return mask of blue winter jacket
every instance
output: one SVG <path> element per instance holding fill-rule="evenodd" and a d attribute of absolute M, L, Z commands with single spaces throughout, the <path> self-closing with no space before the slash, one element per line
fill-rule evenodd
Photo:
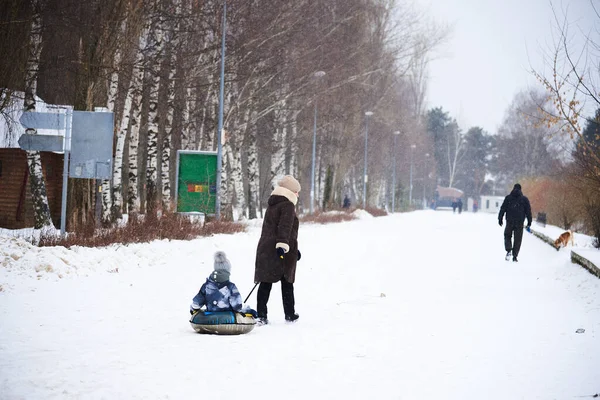
<path fill-rule="evenodd" d="M 203 285 L 198 293 L 193 300 L 192 309 L 198 310 L 205 305 L 207 311 L 213 312 L 218 311 L 241 311 L 242 307 L 242 300 L 241 295 L 235 284 L 228 280 L 223 282 L 216 282 L 209 277 Z"/>

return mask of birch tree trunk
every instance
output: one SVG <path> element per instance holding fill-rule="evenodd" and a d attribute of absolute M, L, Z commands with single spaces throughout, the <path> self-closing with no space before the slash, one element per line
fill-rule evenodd
<path fill-rule="evenodd" d="M 224 196 L 221 199 L 222 209 L 225 210 L 231 208 L 232 221 L 234 217 L 234 209 L 235 205 L 233 199 L 234 191 L 233 178 L 229 171 L 233 171 L 234 160 L 234 156 L 231 143 L 227 143 L 227 144 L 223 146 L 223 162 L 222 171 L 227 171 L 227 179 L 224 183 L 222 178 L 222 186 L 225 190 Z M 224 211 L 225 213 L 228 211 Z"/>
<path fill-rule="evenodd" d="M 229 174 L 233 160 L 231 137 L 232 135 L 228 133 L 226 129 L 227 125 L 226 119 L 224 117 L 223 128 L 223 132 L 218 132 L 215 128 L 216 136 L 214 138 L 215 144 L 218 148 L 218 138 L 216 135 L 220 135 L 221 140 L 222 152 L 221 179 L 221 184 L 220 188 L 219 199 L 223 216 L 227 220 L 233 220 L 233 185 L 231 180 Z M 224 88 L 225 93 L 224 98 L 223 111 L 226 116 L 231 107 L 232 92 L 235 87 L 227 83 Z M 218 115 L 218 99 L 217 101 L 214 115 Z"/>
<path fill-rule="evenodd" d="M 275 129 L 272 141 L 271 172 L 271 178 L 275 179 L 285 174 L 285 160 L 286 146 L 285 148 L 287 133 L 287 112 L 285 109 L 286 101 L 282 101 L 278 106 L 275 112 Z"/>
<path fill-rule="evenodd" d="M 191 126 L 195 110 L 196 104 L 195 98 L 196 92 L 194 89 L 194 65 L 185 64 L 184 68 L 183 81 L 186 86 L 185 95 L 181 119 L 181 150 L 188 150 L 190 147 L 190 143 L 193 143 L 193 138 L 191 134 L 193 127 Z M 194 0 L 186 0 L 184 13 L 191 17 L 194 13 Z M 194 18 L 187 18 L 185 22 L 183 22 L 183 29 L 190 31 L 193 29 L 195 20 Z M 194 45 L 193 38 L 188 35 L 183 42 L 183 48 L 189 48 Z"/>
<path fill-rule="evenodd" d="M 298 176 L 298 151 L 299 151 L 297 142 L 298 138 L 298 127 L 297 118 L 300 112 L 301 111 L 296 111 L 293 115 L 291 123 L 290 151 L 289 169 L 288 173 L 296 177 Z"/>
<path fill-rule="evenodd" d="M 376 194 L 375 203 L 374 203 L 377 208 L 381 208 L 386 211 L 389 209 L 388 202 L 388 191 L 390 183 L 390 179 L 384 176 L 378 177 L 376 184 L 377 190 Z"/>
<path fill-rule="evenodd" d="M 425 97 L 427 92 L 428 64 L 429 63 L 428 54 L 425 48 L 426 44 L 420 41 L 415 47 L 414 54 L 409 64 L 410 72 L 408 75 L 408 83 L 412 102 L 413 116 L 416 119 L 423 115 L 423 110 L 425 102 Z"/>
<path fill-rule="evenodd" d="M 129 154 L 128 167 L 128 213 L 138 213 L 140 210 L 140 206 L 138 182 L 138 159 L 139 139 L 141 124 L 141 116 L 144 75 L 144 71 L 143 64 L 140 62 L 131 80 L 132 99 L 130 123 L 130 130 L 128 154 Z M 138 60 L 143 60 L 143 51 L 146 49 L 148 30 L 146 29 L 141 35 L 139 40 L 138 55 Z"/>
<path fill-rule="evenodd" d="M 233 204 L 234 214 L 239 219 L 244 219 L 247 217 L 246 202 L 246 197 L 243 185 L 243 175 L 241 155 L 242 155 L 241 146 L 243 144 L 246 130 L 248 125 L 250 114 L 250 109 L 246 107 L 241 123 L 235 125 L 240 127 L 235 132 L 235 139 L 233 142 L 233 149 L 230 160 L 230 178 L 232 182 L 236 200 Z"/>
<path fill-rule="evenodd" d="M 212 151 L 216 149 L 216 137 L 210 129 L 205 129 L 206 120 L 209 115 L 217 116 L 218 114 L 219 103 L 218 92 L 211 89 L 209 89 L 207 93 L 207 99 L 203 108 L 201 124 L 199 131 L 198 149 Z M 211 83 L 210 88 L 212 85 L 213 79 L 209 79 Z M 218 129 L 215 125 L 214 133 Z"/>
<path fill-rule="evenodd" d="M 225 219 L 232 219 L 232 211 L 231 204 L 229 200 L 230 198 L 231 186 L 229 180 L 228 171 L 226 161 L 229 162 L 231 155 L 231 149 L 229 143 L 222 143 L 222 157 L 221 180 L 221 184 L 219 190 L 219 196 L 218 198 L 220 202 L 222 215 Z"/>
<path fill-rule="evenodd" d="M 257 134 L 257 130 L 256 121 L 257 113 L 255 110 L 252 114 L 251 121 L 249 127 L 247 139 L 247 171 L 249 188 L 248 199 L 248 215 L 250 219 L 257 219 L 257 208 L 261 207 L 260 196 L 260 183 L 258 157 Z"/>
<path fill-rule="evenodd" d="M 24 105 L 24 112 L 35 112 L 36 102 L 35 98 L 37 89 L 37 82 L 39 71 L 39 65 L 42 46 L 42 35 L 41 0 L 32 0 L 33 12 L 26 69 Z M 40 229 L 46 226 L 54 228 L 51 218 L 43 172 L 40 153 L 37 151 L 27 151 L 27 160 L 30 179 L 30 185 L 34 210 L 34 229 Z M 26 134 L 37 134 L 36 129 L 26 129 Z"/>
<path fill-rule="evenodd" d="M 212 150 L 213 142 L 210 133 L 205 131 L 207 115 L 209 110 L 210 100 L 216 101 L 217 97 L 215 93 L 211 89 L 207 89 L 206 96 L 204 102 L 203 101 L 202 113 L 200 121 L 200 126 L 196 130 L 191 132 L 195 137 L 195 149 L 201 150 L 202 149 Z M 196 127 L 196 121 L 194 121 L 190 127 Z"/>
<path fill-rule="evenodd" d="M 167 96 L 168 107 L 167 111 L 164 137 L 162 142 L 161 169 L 162 197 L 162 204 L 163 210 L 171 211 L 173 208 L 171 202 L 171 184 L 170 180 L 171 162 L 171 148 L 173 124 L 173 120 L 175 109 L 175 77 L 177 70 L 178 62 L 181 57 L 178 57 L 179 50 L 179 34 L 180 24 L 177 22 L 172 30 L 172 34 L 170 42 L 171 50 L 171 56 L 168 83 Z M 181 0 L 176 0 L 175 20 L 180 21 L 181 7 Z"/>
<path fill-rule="evenodd" d="M 140 210 L 140 206 L 138 182 L 138 157 L 139 139 L 141 119 L 142 87 L 141 83 L 136 89 L 132 101 L 131 120 L 128 153 L 128 207 L 128 213 L 138 213 Z"/>
<path fill-rule="evenodd" d="M 143 50 L 145 46 L 145 39 L 142 34 L 138 41 L 138 46 L 127 93 L 124 101 L 122 117 L 118 128 L 113 171 L 113 187 L 112 192 L 113 206 L 111 212 L 114 219 L 121 218 L 123 210 L 123 189 L 122 178 L 123 158 L 125 146 L 125 142 L 131 118 L 133 106 L 135 100 L 136 92 L 141 84 L 141 80 L 144 76 L 141 70 L 143 59 Z"/>
<path fill-rule="evenodd" d="M 363 192 L 362 191 L 362 186 L 359 190 L 358 183 L 358 182 L 355 176 L 355 170 L 356 169 L 352 168 L 353 169 L 351 177 L 351 186 L 354 198 L 356 203 L 358 203 L 358 194 Z M 362 207 L 364 208 L 364 204 Z"/>
<path fill-rule="evenodd" d="M 156 208 L 157 196 L 158 167 L 158 134 L 159 124 L 158 101 L 160 82 L 160 75 L 162 54 L 164 45 L 163 18 L 158 10 L 157 20 L 152 33 L 152 52 L 149 60 L 151 64 L 150 72 L 151 76 L 151 84 L 149 96 L 148 132 L 147 147 L 146 191 L 146 207 L 147 213 L 153 212 Z"/>
<path fill-rule="evenodd" d="M 118 69 L 120 65 L 121 61 L 121 52 L 119 48 L 115 55 L 113 66 L 113 70 L 110 77 L 108 85 L 107 108 L 109 112 L 115 112 L 115 105 L 118 93 L 119 72 Z"/>
<path fill-rule="evenodd" d="M 116 100 L 118 95 L 119 69 L 121 61 L 121 49 L 117 47 L 113 63 L 113 69 L 108 82 L 107 99 L 107 104 L 106 104 L 108 111 L 114 113 Z M 111 220 L 112 202 L 111 194 L 110 179 L 104 179 L 102 182 L 102 221 L 106 223 Z M 113 168 L 116 166 L 116 154 L 115 157 Z M 114 173 L 113 175 L 113 182 L 114 180 Z"/>
<path fill-rule="evenodd" d="M 196 127 L 195 120 L 196 119 L 191 116 L 195 115 L 196 107 L 195 95 L 196 95 L 195 90 L 189 87 L 186 90 L 186 95 L 185 104 L 182 115 L 182 127 L 181 148 L 185 150 L 190 149 L 190 144 L 195 142 L 195 131 Z"/>
<path fill-rule="evenodd" d="M 324 152 L 323 147 L 317 144 L 316 165 L 316 169 L 317 177 L 315 177 L 315 192 L 315 201 L 317 208 L 321 208 L 323 204 L 326 177 L 327 173 L 327 164 L 324 160 L 323 154 Z"/>
<path fill-rule="evenodd" d="M 173 80 L 174 72 L 174 68 L 170 71 L 169 78 L 170 79 L 169 86 L 169 91 L 168 98 L 169 104 L 167 114 L 167 118 L 164 137 L 162 142 L 161 169 L 162 197 L 162 208 L 169 211 L 172 209 L 171 202 L 170 164 L 171 156 L 171 146 L 174 109 L 174 78 Z"/>
<path fill-rule="evenodd" d="M 450 144 L 450 138 L 448 138 L 448 152 L 449 174 L 449 187 L 452 187 L 456 174 L 458 164 L 462 158 L 464 145 L 460 131 L 457 126 L 452 128 L 453 149 Z"/>

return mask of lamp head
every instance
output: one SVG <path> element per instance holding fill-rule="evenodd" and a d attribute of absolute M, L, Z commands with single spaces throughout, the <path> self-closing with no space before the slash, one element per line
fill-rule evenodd
<path fill-rule="evenodd" d="M 371 111 L 366 111 L 365 114 L 367 116 L 372 116 L 373 114 L 373 112 Z"/>

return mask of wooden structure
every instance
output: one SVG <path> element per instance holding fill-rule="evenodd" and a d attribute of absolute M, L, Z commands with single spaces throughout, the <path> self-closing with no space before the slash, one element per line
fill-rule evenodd
<path fill-rule="evenodd" d="M 493 213 L 499 213 L 500 208 L 504 200 L 504 196 L 481 196 L 480 206 L 480 210 L 484 212 Z"/>
<path fill-rule="evenodd" d="M 26 156 L 26 152 L 20 149 L 12 148 L 0 148 L 0 228 L 14 229 L 29 228 L 34 226 L 34 220 L 33 207 Z M 41 158 L 51 216 L 55 227 L 60 226 L 63 164 L 63 155 L 50 152 L 41 152 Z"/>
<path fill-rule="evenodd" d="M 462 198 L 464 194 L 462 190 L 456 188 L 448 187 L 437 186 L 434 196 L 435 203 L 434 204 L 435 209 L 442 208 L 452 208 L 452 203 L 460 198 Z"/>

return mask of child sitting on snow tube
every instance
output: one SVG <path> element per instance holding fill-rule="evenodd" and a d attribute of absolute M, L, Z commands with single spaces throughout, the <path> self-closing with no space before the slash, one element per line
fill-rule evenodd
<path fill-rule="evenodd" d="M 250 332 L 255 326 L 255 312 L 247 307 L 243 308 L 241 295 L 235 284 L 229 280 L 231 269 L 231 265 L 224 252 L 219 251 L 214 254 L 214 270 L 200 289 L 198 293 L 194 298 L 190 308 L 191 317 L 190 322 L 195 331 L 202 333 L 229 334 L 240 334 Z"/>

